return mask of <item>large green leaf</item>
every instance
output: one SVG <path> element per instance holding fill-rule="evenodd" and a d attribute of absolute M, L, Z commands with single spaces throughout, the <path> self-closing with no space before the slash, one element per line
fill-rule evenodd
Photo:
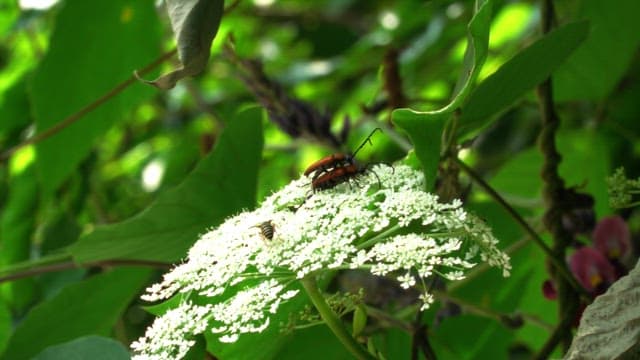
<path fill-rule="evenodd" d="M 97 360 L 129 360 L 130 356 L 128 350 L 120 343 L 112 339 L 98 336 L 86 336 L 59 345 L 51 346 L 44 350 L 32 359 L 35 360 L 82 360 L 86 359 Z"/>
<path fill-rule="evenodd" d="M 397 328 L 390 327 L 383 332 L 379 332 L 373 336 L 373 340 L 376 350 L 388 359 L 411 359 L 412 343 L 412 335 L 404 331 Z"/>
<path fill-rule="evenodd" d="M 588 22 L 578 22 L 563 26 L 549 33 L 539 40 L 519 53 L 500 67 L 497 71 L 486 79 L 472 92 L 462 110 L 460 121 L 460 132 L 464 134 L 485 126 L 491 122 L 494 115 L 506 109 L 531 89 L 545 80 L 569 56 L 586 37 L 588 33 Z"/>
<path fill-rule="evenodd" d="M 464 314 L 459 316 L 448 318 L 437 328 L 430 331 L 430 341 L 439 359 L 450 360 L 495 359 L 507 359 L 508 357 L 505 351 L 511 340 L 511 334 L 497 323 L 485 318 L 482 318 L 471 315 Z"/>
<path fill-rule="evenodd" d="M 34 115 L 38 131 L 44 131 L 103 95 L 120 82 L 130 77 L 133 70 L 151 62 L 159 53 L 160 34 L 157 16 L 151 1 L 122 0 L 69 0 L 64 2 L 57 15 L 55 29 L 52 35 L 48 51 L 36 70 L 31 82 L 31 97 Z M 153 94 L 153 90 L 141 84 L 134 84 L 123 92 L 56 135 L 38 144 L 37 149 L 37 164 L 43 188 L 49 192 L 54 191 L 87 155 L 97 137 L 104 133 L 112 124 L 125 119 L 132 108 Z"/>
<path fill-rule="evenodd" d="M 339 360 L 348 360 L 353 359 L 353 355 L 341 344 L 327 326 L 320 325 L 306 329 L 296 330 L 289 339 L 287 345 L 282 347 L 280 352 L 273 358 L 280 360 L 294 360 L 303 358 L 306 360 L 322 360 L 326 359 Z"/>
<path fill-rule="evenodd" d="M 257 185 L 257 173 L 262 147 L 261 109 L 253 108 L 242 112 L 227 126 L 217 142 L 213 152 L 204 159 L 182 184 L 160 195 L 157 201 L 138 215 L 121 223 L 98 228 L 71 247 L 71 253 L 79 263 L 109 259 L 140 259 L 170 262 L 174 262 L 185 256 L 187 250 L 208 227 L 219 223 L 225 218 L 244 208 L 249 208 L 254 205 Z"/>
<path fill-rule="evenodd" d="M 502 166 L 490 180 L 490 185 L 503 196 L 510 200 L 512 196 L 517 199 L 535 204 L 534 201 L 538 201 L 537 206 L 541 201 L 542 180 L 540 176 L 540 170 L 542 166 L 542 156 L 537 148 L 533 147 L 519 153 L 513 154 L 511 158 Z"/>
<path fill-rule="evenodd" d="M 7 350 L 3 355 L 2 359 L 13 360 L 29 359 L 47 347 L 69 341 L 81 336 L 94 334 L 99 335 L 108 335 L 111 329 L 117 320 L 149 277 L 150 273 L 149 269 L 133 268 L 120 268 L 90 278 L 79 283 L 68 286 L 53 298 L 36 306 L 32 310 L 16 329 L 8 344 Z"/>
<path fill-rule="evenodd" d="M 440 157 L 442 133 L 446 122 L 449 117 L 449 113 L 421 113 L 413 111 L 409 109 L 396 109 L 392 114 L 394 123 L 408 134 L 415 148 L 416 155 L 421 162 L 424 170 L 427 189 L 430 190 L 434 187 Z"/>
<path fill-rule="evenodd" d="M 582 6 L 580 16 L 590 21 L 591 29 L 589 37 L 561 67 L 554 73 L 554 92 L 557 100 L 588 99 L 596 100 L 605 96 L 614 89 L 628 68 L 637 52 L 640 41 L 640 23 L 637 18 L 640 11 L 640 2 L 636 0 L 618 0 L 614 2 L 607 2 L 599 0 L 587 0 L 580 2 Z"/>

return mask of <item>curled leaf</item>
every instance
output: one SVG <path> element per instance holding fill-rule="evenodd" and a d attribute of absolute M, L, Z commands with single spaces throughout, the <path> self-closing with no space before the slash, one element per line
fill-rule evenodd
<path fill-rule="evenodd" d="M 179 79 L 189 76 L 193 76 L 202 72 L 209 59 L 211 44 L 218 30 L 224 9 L 224 0 L 165 0 L 173 31 L 176 38 L 178 55 L 183 66 L 152 81 L 141 79 L 135 71 L 134 73 L 139 80 L 164 90 L 172 89 Z"/>

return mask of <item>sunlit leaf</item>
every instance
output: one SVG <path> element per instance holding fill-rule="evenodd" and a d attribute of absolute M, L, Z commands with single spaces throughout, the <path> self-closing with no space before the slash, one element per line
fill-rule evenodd
<path fill-rule="evenodd" d="M 462 134 L 486 126 L 493 120 L 493 116 L 509 107 L 518 99 L 537 85 L 545 80 L 577 47 L 586 37 L 588 33 L 588 22 L 578 22 L 563 26 L 551 32 L 519 53 L 500 67 L 497 71 L 482 82 L 471 94 L 463 108 L 460 120 L 460 130 Z"/>

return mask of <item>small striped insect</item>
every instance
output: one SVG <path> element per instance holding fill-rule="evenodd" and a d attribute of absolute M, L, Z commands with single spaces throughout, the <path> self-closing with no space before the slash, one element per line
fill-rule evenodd
<path fill-rule="evenodd" d="M 266 240 L 272 240 L 274 236 L 275 228 L 273 222 L 269 220 L 261 223 L 254 226 L 260 229 L 260 235 Z"/>
<path fill-rule="evenodd" d="M 305 177 L 311 175 L 312 183 L 331 172 L 341 168 L 351 167 L 351 169 L 341 173 L 353 172 L 355 169 L 360 168 L 355 159 L 355 155 L 361 150 L 366 143 L 372 144 L 371 138 L 376 131 L 381 131 L 381 128 L 375 128 L 354 152 L 350 154 L 342 153 L 336 153 L 325 157 L 315 162 L 308 166 L 304 173 Z M 334 174 L 334 177 L 339 177 L 338 174 Z"/>

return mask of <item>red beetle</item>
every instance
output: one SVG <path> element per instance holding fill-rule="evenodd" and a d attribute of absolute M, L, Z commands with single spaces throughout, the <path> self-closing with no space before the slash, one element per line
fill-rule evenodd
<path fill-rule="evenodd" d="M 362 170 L 355 160 L 355 156 L 364 145 L 368 142 L 372 144 L 370 139 L 375 132 L 382 129 L 376 127 L 356 150 L 352 154 L 336 153 L 325 157 L 313 163 L 305 170 L 304 175 L 307 176 L 312 174 L 312 188 L 315 189 L 314 184 L 321 178 L 325 179 L 342 177 L 349 173 L 350 174 L 355 175 L 362 172 Z M 331 177 L 327 175 L 342 168 L 348 168 L 350 169 L 334 173 Z"/>
<path fill-rule="evenodd" d="M 363 166 L 356 163 L 338 167 L 317 176 L 311 183 L 313 192 L 332 188 L 342 183 L 354 180 L 357 184 L 357 177 L 366 172 L 371 164 L 367 164 Z M 381 185 L 380 180 L 375 172 L 371 171 L 377 179 L 380 187 Z"/>
<path fill-rule="evenodd" d="M 364 172 L 364 168 L 361 169 L 357 164 L 348 164 L 350 165 L 342 166 L 338 167 L 331 170 L 323 173 L 315 177 L 311 184 L 313 191 L 323 190 L 335 187 L 336 186 L 351 179 Z"/>

